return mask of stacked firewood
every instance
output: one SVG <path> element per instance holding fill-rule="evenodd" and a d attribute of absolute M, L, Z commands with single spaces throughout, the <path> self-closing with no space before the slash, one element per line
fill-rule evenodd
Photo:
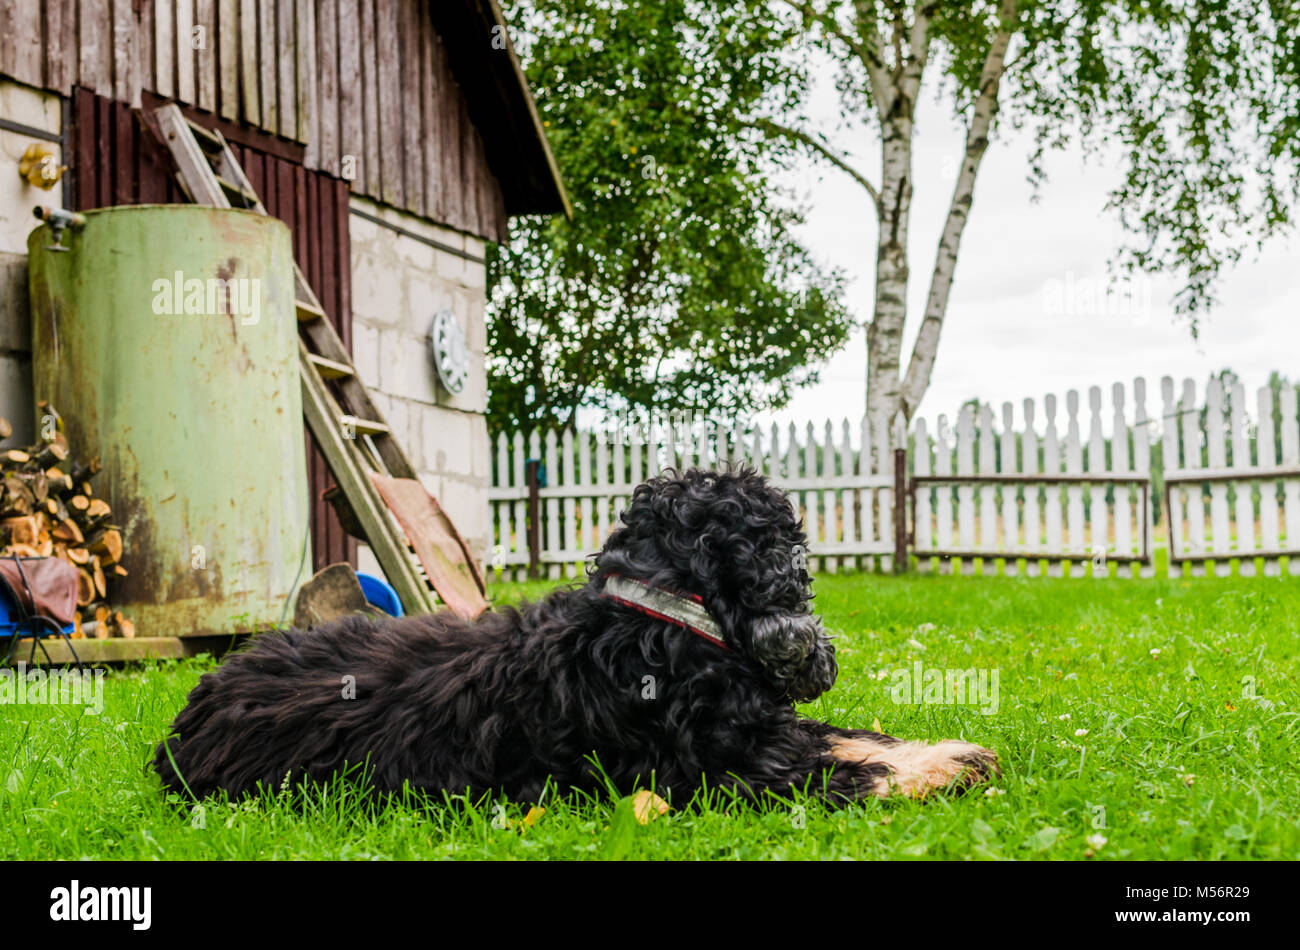
<path fill-rule="evenodd" d="M 76 637 L 134 637 L 134 623 L 108 605 L 114 581 L 128 574 L 121 562 L 124 553 L 121 527 L 113 523 L 111 506 L 93 493 L 92 480 L 102 470 L 98 456 L 84 463 L 72 460 L 66 436 L 57 430 L 31 448 L 0 450 L 0 556 L 58 557 L 78 570 Z M 0 417 L 0 441 L 12 435 L 12 426 Z M 59 419 L 49 406 L 40 406 L 46 419 Z"/>

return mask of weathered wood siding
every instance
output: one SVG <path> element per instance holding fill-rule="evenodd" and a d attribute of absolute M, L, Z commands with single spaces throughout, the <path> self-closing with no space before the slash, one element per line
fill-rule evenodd
<path fill-rule="evenodd" d="M 354 191 L 453 228 L 495 241 L 506 237 L 506 209 L 500 185 L 490 169 L 481 136 L 469 117 L 467 101 L 452 73 L 442 39 L 433 28 L 424 0 L 0 0 L 0 73 L 68 95 L 79 84 L 103 96 L 139 106 L 146 90 L 305 145 L 305 166 L 350 179 Z"/>

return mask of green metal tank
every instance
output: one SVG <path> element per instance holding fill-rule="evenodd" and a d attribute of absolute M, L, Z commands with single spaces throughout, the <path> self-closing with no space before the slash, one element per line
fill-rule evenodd
<path fill-rule="evenodd" d="M 128 576 L 117 579 L 112 604 L 134 618 L 139 637 L 213 634 L 265 628 L 279 623 L 303 558 L 308 508 L 290 231 L 280 220 L 250 212 L 197 206 L 168 205 L 108 208 L 84 213 L 83 223 L 65 230 L 55 251 L 49 225 L 39 226 L 28 238 L 36 400 L 48 400 L 61 417 L 75 459 L 101 458 L 103 467 L 93 487 L 113 507 L 112 521 L 122 528 Z"/>

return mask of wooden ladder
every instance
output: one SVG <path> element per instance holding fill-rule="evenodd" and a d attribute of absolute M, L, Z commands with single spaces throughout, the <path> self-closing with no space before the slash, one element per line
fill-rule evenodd
<path fill-rule="evenodd" d="M 376 476 L 418 481 L 415 471 L 359 379 L 350 356 L 295 261 L 295 307 L 299 330 L 303 409 L 308 425 L 351 509 L 354 530 L 359 527 L 409 614 L 436 610 L 434 586 L 399 522 L 395 520 L 377 487 Z M 264 215 L 268 213 L 221 133 L 192 123 L 173 102 L 153 111 L 159 130 L 177 165 L 179 183 L 195 204 L 248 209 Z M 469 567 L 482 590 L 476 566 L 469 560 Z"/>

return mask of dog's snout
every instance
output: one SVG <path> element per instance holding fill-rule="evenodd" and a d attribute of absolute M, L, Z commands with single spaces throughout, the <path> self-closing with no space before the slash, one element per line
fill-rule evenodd
<path fill-rule="evenodd" d="M 750 653 L 763 667 L 773 681 L 785 690 L 789 698 L 797 702 L 808 701 L 830 689 L 838 674 L 833 645 L 825 632 L 820 617 L 810 613 L 782 613 L 760 616 L 752 622 Z"/>

